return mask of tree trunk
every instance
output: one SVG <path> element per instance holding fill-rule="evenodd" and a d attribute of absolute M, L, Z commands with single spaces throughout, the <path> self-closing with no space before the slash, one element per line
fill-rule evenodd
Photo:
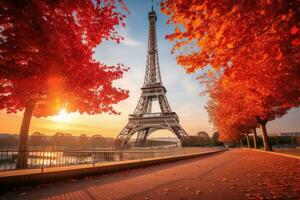
<path fill-rule="evenodd" d="M 242 139 L 240 139 L 240 146 L 242 149 L 243 146 Z"/>
<path fill-rule="evenodd" d="M 249 135 L 248 134 L 244 134 L 246 135 L 247 144 L 248 148 L 251 148 L 249 139 Z"/>
<path fill-rule="evenodd" d="M 279 144 L 278 137 L 279 136 L 275 135 L 275 139 L 277 148 L 279 148 Z"/>
<path fill-rule="evenodd" d="M 22 123 L 19 135 L 19 145 L 17 159 L 16 168 L 19 169 L 26 168 L 27 166 L 28 144 L 28 136 L 31 118 L 32 118 L 32 113 L 35 106 L 35 102 L 31 100 L 26 104 L 25 110 L 23 116 Z"/>
<path fill-rule="evenodd" d="M 255 149 L 259 147 L 257 143 L 257 135 L 256 128 L 253 128 L 253 135 L 254 147 Z"/>
<path fill-rule="evenodd" d="M 296 137 L 293 135 L 291 135 L 291 142 L 292 148 L 296 148 L 295 141 Z"/>
<path fill-rule="evenodd" d="M 266 122 L 260 122 L 259 125 L 261 129 L 262 133 L 262 137 L 264 146 L 264 150 L 267 151 L 273 151 L 268 139 L 268 135 L 266 129 Z"/>

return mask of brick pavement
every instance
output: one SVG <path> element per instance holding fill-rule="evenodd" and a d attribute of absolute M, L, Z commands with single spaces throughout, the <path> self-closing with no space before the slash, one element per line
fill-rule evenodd
<path fill-rule="evenodd" d="M 300 160 L 243 149 L 233 149 L 226 152 L 167 164 L 163 164 L 140 169 L 130 170 L 116 173 L 61 182 L 10 191 L 1 195 L 1 199 L 13 199 L 32 200 L 36 199 L 59 200 L 106 200 L 113 199 L 136 200 L 170 200 L 183 199 L 187 200 L 200 199 L 210 199 L 214 200 L 221 199 L 280 199 L 289 200 L 300 199 Z"/>

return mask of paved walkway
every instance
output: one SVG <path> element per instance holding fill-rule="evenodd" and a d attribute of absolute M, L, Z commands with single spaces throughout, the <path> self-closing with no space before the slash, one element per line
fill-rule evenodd
<path fill-rule="evenodd" d="M 221 199 L 280 199 L 289 200 L 300 199 L 300 160 L 249 150 L 236 149 L 225 152 L 193 159 L 139 169 L 92 177 L 64 182 L 60 182 L 53 184 L 42 185 L 31 188 L 24 188 L 20 190 L 11 191 L 1 195 L 0 199 L 15 199 L 30 200 L 41 199 L 58 200 L 62 199 L 67 200 L 71 199 L 82 200 L 101 200 L 114 199 L 137 200 L 176 200 L 210 199 L 214 200 Z"/>

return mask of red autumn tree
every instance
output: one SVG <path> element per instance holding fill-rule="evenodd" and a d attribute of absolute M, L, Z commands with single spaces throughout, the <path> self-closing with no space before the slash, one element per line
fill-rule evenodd
<path fill-rule="evenodd" d="M 283 68 L 279 70 L 277 68 L 267 69 L 265 64 L 258 68 L 250 62 L 246 63 L 240 68 L 236 66 L 229 69 L 223 74 L 219 80 L 214 80 L 215 84 L 209 88 L 209 93 L 211 99 L 207 108 L 211 120 L 219 130 L 221 135 L 230 135 L 235 130 L 236 134 L 241 133 L 246 133 L 253 129 L 259 125 L 262 130 L 262 134 L 264 145 L 266 150 L 271 150 L 268 140 L 266 129 L 266 124 L 267 122 L 283 115 L 291 108 L 299 105 L 299 88 L 293 86 L 293 82 L 292 81 L 297 79 L 297 70 L 288 68 Z"/>
<path fill-rule="evenodd" d="M 238 124 L 254 128 L 258 125 L 261 127 L 264 144 L 266 150 L 272 150 L 267 141 L 266 124 L 267 122 L 285 114 L 288 109 L 299 105 L 299 89 L 293 85 L 293 80 L 297 80 L 298 72 L 293 68 L 274 68 L 268 69 L 265 64 L 258 68 L 250 61 L 239 68 L 238 65 L 227 70 L 225 74 L 223 74 L 220 80 L 218 80 L 214 86 L 210 88 L 209 93 L 213 102 L 218 105 L 218 111 L 214 111 L 219 115 L 225 111 L 225 115 L 222 117 L 221 122 L 232 120 L 234 124 Z"/>
<path fill-rule="evenodd" d="M 215 88 L 209 88 L 210 92 L 220 87 L 213 83 L 219 82 L 223 85 L 220 89 L 220 93 L 228 94 L 212 99 L 218 106 L 218 112 L 227 107 L 219 106 L 220 102 L 229 101 L 223 105 L 236 104 L 230 99 L 234 97 L 241 108 L 230 110 L 231 115 L 239 120 L 242 113 L 245 117 L 245 122 L 229 123 L 234 127 L 252 126 L 253 120 L 261 126 L 266 150 L 270 150 L 267 140 L 266 123 L 285 114 L 288 109 L 299 106 L 300 96 L 300 48 L 300 34 L 299 30 L 300 24 L 299 8 L 300 2 L 291 0 L 249 1 L 235 1 L 231 0 L 221 1 L 213 1 L 205 0 L 200 3 L 196 1 L 179 1 L 167 0 L 162 3 L 162 11 L 170 17 L 169 22 L 173 22 L 176 26 L 174 33 L 166 37 L 175 43 L 173 51 L 188 48 L 177 56 L 178 63 L 184 66 L 189 73 L 197 70 L 206 68 L 205 77 L 212 77 L 205 80 L 208 85 L 215 85 Z M 225 115 L 218 120 L 228 120 Z"/>
<path fill-rule="evenodd" d="M 206 109 L 208 112 L 210 121 L 220 133 L 220 140 L 226 142 L 235 142 L 242 138 L 245 133 L 247 133 L 251 126 L 255 126 L 256 120 L 250 121 L 251 119 L 248 114 L 244 107 L 243 100 L 237 95 L 242 93 L 235 93 L 235 89 L 228 85 L 227 81 L 223 77 L 223 80 L 218 81 L 214 87 L 210 88 L 211 89 L 209 92 L 210 98 L 207 104 Z"/>
<path fill-rule="evenodd" d="M 123 73 L 126 69 L 120 64 L 116 66 L 108 66 L 93 59 L 93 49 L 104 40 L 112 40 L 118 42 L 122 39 L 115 30 L 116 26 L 120 24 L 125 16 L 122 12 L 127 9 L 121 1 L 109 0 L 99 0 L 95 1 L 89 0 L 76 1 L 64 0 L 60 1 L 44 0 L 27 0 L 23 1 L 11 0 L 0 1 L 0 102 L 0 109 L 5 109 L 9 114 L 24 110 L 24 114 L 20 134 L 19 155 L 17 167 L 26 167 L 26 154 L 29 126 L 32 115 L 38 117 L 54 115 L 63 107 L 70 112 L 80 111 L 80 113 L 97 114 L 102 112 L 117 113 L 111 106 L 128 97 L 128 91 L 113 86 L 113 81 L 121 78 Z"/>

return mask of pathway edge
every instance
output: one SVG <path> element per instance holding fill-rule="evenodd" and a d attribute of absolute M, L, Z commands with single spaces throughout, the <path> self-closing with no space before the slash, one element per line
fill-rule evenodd
<path fill-rule="evenodd" d="M 300 160 L 300 156 L 297 156 L 285 154 L 277 152 L 267 151 L 262 150 L 258 149 L 248 148 L 242 148 L 244 149 L 248 149 L 254 151 L 265 153 L 276 155 L 281 156 L 292 158 Z"/>
<path fill-rule="evenodd" d="M 189 154 L 178 156 L 173 156 L 156 158 L 139 160 L 131 160 L 109 165 L 97 165 L 94 167 L 90 167 L 75 169 L 57 171 L 53 171 L 41 173 L 34 172 L 25 174 L 21 174 L 13 173 L 18 170 L 11 171 L 12 176 L 0 176 L 0 190 L 4 190 L 8 188 L 11 188 L 23 186 L 28 186 L 46 183 L 50 183 L 65 180 L 76 178 L 81 178 L 96 175 L 105 174 L 132 169 L 161 164 L 173 162 L 177 161 L 209 155 L 226 151 L 229 149 L 223 149 L 221 150 L 217 150 L 206 152 L 197 153 Z"/>

